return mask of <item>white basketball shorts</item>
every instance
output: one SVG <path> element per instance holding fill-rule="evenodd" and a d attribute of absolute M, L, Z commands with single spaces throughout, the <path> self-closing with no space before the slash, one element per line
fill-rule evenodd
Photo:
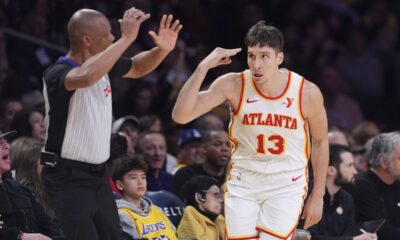
<path fill-rule="evenodd" d="M 225 212 L 227 239 L 285 239 L 290 238 L 296 228 L 307 192 L 308 177 L 307 168 L 268 175 L 260 173 L 250 172 L 233 166 L 227 181 L 225 191 Z"/>

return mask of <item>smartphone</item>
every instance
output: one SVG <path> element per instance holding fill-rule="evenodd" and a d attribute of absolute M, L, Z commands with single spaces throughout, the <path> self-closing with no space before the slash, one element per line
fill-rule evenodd
<path fill-rule="evenodd" d="M 48 166 L 53 167 L 57 166 L 58 160 L 58 155 L 55 153 L 44 151 L 41 152 L 41 156 L 40 163 L 44 166 Z"/>
<path fill-rule="evenodd" d="M 361 226 L 365 231 L 372 233 L 376 233 L 382 226 L 386 221 L 386 219 L 377 219 L 379 220 L 374 220 L 363 222 Z"/>

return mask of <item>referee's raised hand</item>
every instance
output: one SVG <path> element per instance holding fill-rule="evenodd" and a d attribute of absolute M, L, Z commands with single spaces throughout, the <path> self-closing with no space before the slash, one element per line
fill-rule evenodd
<path fill-rule="evenodd" d="M 180 24 L 180 20 L 178 19 L 174 19 L 173 15 L 168 15 L 168 16 L 164 14 L 161 19 L 160 22 L 160 27 L 158 33 L 157 35 L 157 33 L 153 31 L 149 31 L 149 34 L 152 38 L 154 42 L 160 49 L 164 51 L 169 52 L 173 50 L 176 44 L 179 31 L 183 28 L 182 24 Z"/>
<path fill-rule="evenodd" d="M 121 26 L 121 38 L 126 38 L 130 40 L 131 42 L 135 41 L 138 35 L 139 30 L 142 23 L 143 22 L 149 18 L 150 18 L 150 14 L 146 13 L 139 9 L 133 7 L 127 10 L 126 10 L 124 14 L 122 19 L 118 19 Z"/>

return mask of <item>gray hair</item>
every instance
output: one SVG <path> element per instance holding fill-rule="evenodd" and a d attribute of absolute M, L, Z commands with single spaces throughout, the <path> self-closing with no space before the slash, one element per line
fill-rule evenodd
<path fill-rule="evenodd" d="M 368 157 L 370 166 L 373 167 L 380 167 L 380 159 L 381 157 L 386 160 L 388 161 L 393 153 L 395 149 L 396 143 L 400 142 L 400 131 L 395 131 L 397 132 L 383 133 L 378 135 L 374 137 L 374 139 L 372 143 L 372 147 Z"/>

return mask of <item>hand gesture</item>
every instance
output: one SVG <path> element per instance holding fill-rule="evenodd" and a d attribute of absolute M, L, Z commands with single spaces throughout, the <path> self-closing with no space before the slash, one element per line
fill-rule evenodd
<path fill-rule="evenodd" d="M 168 14 L 168 18 L 166 15 L 163 15 L 161 20 L 160 22 L 160 26 L 158 34 L 157 34 L 153 31 L 149 31 L 149 34 L 152 38 L 154 42 L 161 50 L 169 52 L 173 49 L 174 49 L 177 39 L 177 37 L 179 32 L 182 28 L 183 27 L 178 19 L 173 22 L 173 16 Z"/>
<path fill-rule="evenodd" d="M 315 224 L 319 222 L 322 217 L 323 207 L 323 197 L 318 197 L 314 196 L 311 194 L 309 198 L 307 200 L 302 214 L 301 219 L 305 219 L 304 228 L 305 229 L 307 229 Z"/>
<path fill-rule="evenodd" d="M 52 239 L 48 237 L 39 233 L 24 233 L 21 238 L 21 240 L 50 240 Z"/>
<path fill-rule="evenodd" d="M 131 42 L 135 41 L 138 35 L 139 30 L 141 23 L 148 19 L 150 16 L 150 14 L 146 14 L 142 11 L 133 7 L 125 11 L 123 18 L 119 20 L 119 22 L 121 26 L 121 38 L 125 37 L 131 41 Z"/>
<path fill-rule="evenodd" d="M 230 64 L 232 61 L 230 58 L 235 55 L 242 50 L 241 49 L 241 48 L 230 49 L 226 49 L 217 47 L 204 59 L 202 61 L 199 65 L 203 66 L 209 69 L 222 65 Z"/>
<path fill-rule="evenodd" d="M 366 232 L 362 234 L 354 237 L 353 240 L 377 240 L 378 238 L 376 233 L 370 233 Z"/>

